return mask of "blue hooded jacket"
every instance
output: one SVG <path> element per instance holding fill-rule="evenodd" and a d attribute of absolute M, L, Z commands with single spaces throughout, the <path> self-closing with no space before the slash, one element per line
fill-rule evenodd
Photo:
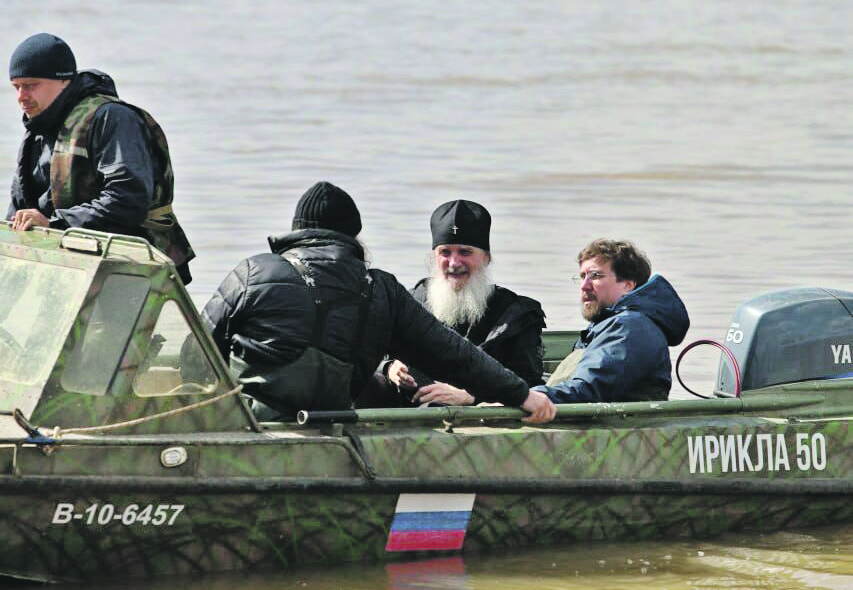
<path fill-rule="evenodd" d="M 685 306 L 669 282 L 660 275 L 654 275 L 646 283 L 627 294 L 606 310 L 605 318 L 589 326 L 581 335 L 574 347 L 586 349 L 572 378 L 553 386 L 539 386 L 532 389 L 545 393 L 554 403 L 601 402 L 616 402 L 667 399 L 671 386 L 671 362 L 668 347 L 681 344 L 689 327 L 689 319 Z"/>

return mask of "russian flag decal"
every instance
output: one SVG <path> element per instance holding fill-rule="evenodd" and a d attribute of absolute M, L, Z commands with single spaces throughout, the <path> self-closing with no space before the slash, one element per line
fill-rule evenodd
<path fill-rule="evenodd" d="M 475 499 L 475 494 L 401 494 L 398 499 L 394 518 L 386 546 L 386 551 L 417 551 L 440 550 L 457 550 L 462 548 L 466 531 Z"/>

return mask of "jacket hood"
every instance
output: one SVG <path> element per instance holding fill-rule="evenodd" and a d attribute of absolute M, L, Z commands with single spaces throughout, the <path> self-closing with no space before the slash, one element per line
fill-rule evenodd
<path fill-rule="evenodd" d="M 655 274 L 646 283 L 627 294 L 608 309 L 614 314 L 624 311 L 634 311 L 644 314 L 656 324 L 664 334 L 669 346 L 675 346 L 681 343 L 686 335 L 690 324 L 688 313 L 682 301 L 670 283 L 660 275 Z"/>
<path fill-rule="evenodd" d="M 78 99 L 94 94 L 102 94 L 110 96 L 119 97 L 113 79 L 107 74 L 101 71 L 94 69 L 82 70 L 78 72 L 71 86 L 77 85 L 76 92 Z"/>

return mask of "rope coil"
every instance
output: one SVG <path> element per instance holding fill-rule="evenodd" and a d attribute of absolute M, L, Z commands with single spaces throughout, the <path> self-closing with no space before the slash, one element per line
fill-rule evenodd
<path fill-rule="evenodd" d="M 733 369 L 735 380 L 735 391 L 734 398 L 741 398 L 741 373 L 736 358 L 729 348 L 722 344 L 716 341 L 708 339 L 700 339 L 690 344 L 683 349 L 677 358 L 675 370 L 676 376 L 679 383 L 688 392 L 698 397 L 705 399 L 712 399 L 712 396 L 707 396 L 694 391 L 687 387 L 680 376 L 679 369 L 682 359 L 688 351 L 700 345 L 711 345 L 719 349 L 725 354 Z"/>

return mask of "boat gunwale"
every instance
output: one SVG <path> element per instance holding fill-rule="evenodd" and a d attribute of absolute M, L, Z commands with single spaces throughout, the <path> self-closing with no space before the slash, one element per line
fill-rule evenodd
<path fill-rule="evenodd" d="M 829 496 L 850 497 L 853 493 L 853 480 L 832 478 L 788 478 L 760 479 L 740 477 L 703 477 L 691 480 L 671 478 L 661 479 L 631 479 L 609 478 L 569 479 L 525 476 L 517 478 L 446 477 L 427 480 L 417 477 L 357 477 L 219 476 L 178 478 L 155 476 L 94 476 L 20 475 L 0 478 L 0 492 L 17 491 L 54 490 L 61 493 L 95 490 L 103 492 L 219 494 L 224 493 L 269 493 L 286 491 L 296 493 L 343 492 L 381 494 L 420 493 L 458 493 L 548 495 L 573 493 L 630 494 L 703 494 L 719 496 L 742 495 Z"/>

